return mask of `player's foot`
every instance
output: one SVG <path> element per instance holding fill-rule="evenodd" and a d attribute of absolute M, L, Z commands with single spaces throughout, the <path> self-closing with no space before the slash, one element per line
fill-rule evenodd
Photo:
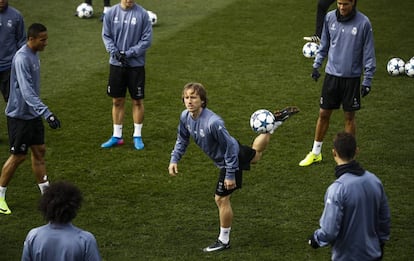
<path fill-rule="evenodd" d="M 110 148 L 116 146 L 122 145 L 124 144 L 124 140 L 121 138 L 116 137 L 112 136 L 108 141 L 102 144 L 101 145 L 102 148 Z"/>
<path fill-rule="evenodd" d="M 204 252 L 208 252 L 221 251 L 230 248 L 230 242 L 226 244 L 225 244 L 218 239 L 217 240 L 217 241 L 211 245 L 203 249 Z"/>
<path fill-rule="evenodd" d="M 283 121 L 287 120 L 287 119 L 300 111 L 298 107 L 294 106 L 290 106 L 280 110 L 276 110 L 274 113 L 274 114 L 276 121 Z"/>
<path fill-rule="evenodd" d="M 138 136 L 137 137 L 133 137 L 134 146 L 136 150 L 140 150 L 144 149 L 144 144 L 142 140 L 142 137 Z"/>
<path fill-rule="evenodd" d="M 8 206 L 4 198 L 0 198 L 0 213 L 5 214 L 11 214 L 11 211 Z"/>
<path fill-rule="evenodd" d="M 317 155 L 312 152 L 312 151 L 307 154 L 307 155 L 299 164 L 299 166 L 308 166 L 314 163 L 317 163 L 322 161 L 322 153 L 321 153 Z"/>
<path fill-rule="evenodd" d="M 304 40 L 309 42 L 313 42 L 319 44 L 320 42 L 320 37 L 316 35 L 312 35 L 314 36 L 304 37 L 303 38 Z"/>

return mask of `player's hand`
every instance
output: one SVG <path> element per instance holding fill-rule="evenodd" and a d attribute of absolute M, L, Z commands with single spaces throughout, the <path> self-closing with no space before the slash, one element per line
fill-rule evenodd
<path fill-rule="evenodd" d="M 128 66 L 127 58 L 125 53 L 121 51 L 116 51 L 114 55 L 115 59 L 119 61 L 124 67 Z"/>
<path fill-rule="evenodd" d="M 175 163 L 170 163 L 168 169 L 170 175 L 172 176 L 176 176 L 178 173 L 178 165 Z"/>
<path fill-rule="evenodd" d="M 224 182 L 224 186 L 227 190 L 231 190 L 236 188 L 237 187 L 236 183 L 234 179 L 225 179 Z"/>
<path fill-rule="evenodd" d="M 47 119 L 47 121 L 49 125 L 52 129 L 56 129 L 61 127 L 61 124 L 58 118 L 53 114 L 51 114 Z"/>
<path fill-rule="evenodd" d="M 320 74 L 317 68 L 313 68 L 313 70 L 311 76 L 316 82 L 319 78 L 320 76 Z"/>
<path fill-rule="evenodd" d="M 314 237 L 314 234 L 313 234 L 309 236 L 308 239 L 308 243 L 312 248 L 316 249 L 320 247 L 316 241 Z"/>
<path fill-rule="evenodd" d="M 363 97 L 367 96 L 370 92 L 371 91 L 371 87 L 370 86 L 366 86 L 362 85 L 361 88 L 361 96 Z"/>

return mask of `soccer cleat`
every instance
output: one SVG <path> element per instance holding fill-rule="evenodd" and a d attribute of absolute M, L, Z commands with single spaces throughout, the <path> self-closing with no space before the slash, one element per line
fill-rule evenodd
<path fill-rule="evenodd" d="M 137 137 L 133 137 L 134 146 L 136 150 L 140 150 L 144 149 L 144 144 L 142 140 L 142 137 L 140 136 L 135 136 Z"/>
<path fill-rule="evenodd" d="M 204 252 L 209 252 L 220 251 L 231 248 L 230 247 L 230 242 L 226 244 L 225 244 L 218 239 L 217 240 L 217 241 L 211 245 L 203 249 Z"/>
<path fill-rule="evenodd" d="M 307 154 L 307 155 L 299 164 L 299 166 L 308 166 L 314 163 L 317 163 L 322 161 L 322 153 L 315 155 L 312 151 Z"/>
<path fill-rule="evenodd" d="M 5 214 L 11 214 L 11 211 L 8 206 L 4 198 L 0 198 L 0 213 Z"/>
<path fill-rule="evenodd" d="M 122 145 L 124 144 L 124 140 L 121 138 L 116 137 L 112 136 L 108 141 L 102 144 L 101 143 L 101 148 L 110 148 L 116 146 Z"/>
<path fill-rule="evenodd" d="M 316 35 L 312 35 L 314 36 L 304 37 L 303 38 L 304 40 L 309 42 L 313 42 L 319 44 L 320 44 L 320 37 Z"/>
<path fill-rule="evenodd" d="M 299 112 L 300 111 L 298 107 L 294 106 L 290 106 L 281 110 L 277 110 L 274 112 L 275 120 L 278 121 L 282 121 L 282 122 L 286 120 L 290 117 Z"/>

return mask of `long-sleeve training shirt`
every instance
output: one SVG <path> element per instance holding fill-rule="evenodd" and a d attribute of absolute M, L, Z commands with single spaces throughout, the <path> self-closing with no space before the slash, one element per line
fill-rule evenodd
<path fill-rule="evenodd" d="M 360 77 L 363 71 L 365 76 L 361 85 L 370 86 L 376 69 L 376 63 L 374 41 L 371 23 L 365 15 L 357 11 L 355 16 L 348 21 L 342 22 L 337 22 L 336 10 L 332 10 L 326 15 L 322 34 L 320 48 L 314 60 L 313 68 L 317 68 L 321 67 L 323 61 L 328 54 L 328 60 L 325 69 L 326 73 L 339 77 L 351 78 Z"/>
<path fill-rule="evenodd" d="M 337 261 L 345 261 L 375 260 L 381 256 L 381 251 L 380 244 L 389 240 L 390 230 L 390 212 L 386 195 L 382 183 L 373 173 L 363 170 L 358 174 L 352 173 L 345 169 L 340 175 L 335 182 L 328 187 L 325 196 L 325 205 L 323 213 L 320 219 L 320 228 L 315 231 L 314 237 L 320 246 L 332 245 L 332 260 Z M 341 166 L 343 170 L 350 166 Z"/>
<path fill-rule="evenodd" d="M 239 167 L 238 157 L 239 149 L 239 145 L 237 140 L 231 136 L 225 127 L 224 122 L 217 114 L 206 108 L 204 108 L 197 119 L 193 119 L 187 109 L 181 113 L 176 143 L 171 154 L 171 163 L 178 163 L 178 162 L 184 154 L 189 143 L 191 136 L 195 142 L 201 149 L 205 153 L 211 158 L 217 167 L 226 169 L 226 179 L 230 179 L 234 180 L 236 171 Z"/>
<path fill-rule="evenodd" d="M 24 242 L 23 251 L 21 261 L 43 261 L 47 260 L 60 261 L 100 261 L 101 259 L 96 240 L 92 234 L 77 227 L 70 223 L 66 224 L 53 224 L 49 223 L 49 224 L 30 230 Z"/>
<path fill-rule="evenodd" d="M 10 95 L 5 111 L 6 116 L 26 120 L 33 119 L 42 116 L 46 119 L 52 114 L 46 105 L 40 100 L 40 61 L 37 53 L 33 52 L 27 45 L 25 45 L 17 51 L 12 63 L 10 82 Z"/>
<path fill-rule="evenodd" d="M 102 38 L 106 49 L 110 56 L 109 63 L 113 65 L 119 66 L 122 64 L 112 56 L 118 51 L 120 51 L 125 53 L 130 67 L 145 66 L 145 54 L 147 49 L 151 46 L 152 40 L 152 25 L 148 13 L 144 8 L 137 4 L 136 4 L 129 10 L 122 9 L 120 3 L 112 7 L 105 13 L 102 32 Z"/>
<path fill-rule="evenodd" d="M 13 57 L 18 49 L 22 47 L 26 41 L 26 34 L 24 21 L 22 16 L 20 12 L 14 8 L 9 6 L 2 12 L 0 12 L 0 71 L 4 71 L 10 69 Z"/>

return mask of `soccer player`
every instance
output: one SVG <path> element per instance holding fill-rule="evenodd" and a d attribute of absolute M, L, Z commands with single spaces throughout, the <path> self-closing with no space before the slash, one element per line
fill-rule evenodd
<path fill-rule="evenodd" d="M 107 51 L 110 55 L 110 71 L 107 89 L 107 93 L 112 99 L 112 107 L 113 135 L 109 140 L 101 145 L 102 148 L 108 148 L 124 144 L 123 135 L 122 131 L 125 112 L 125 102 L 126 90 L 128 90 L 132 100 L 132 113 L 134 125 L 133 141 L 135 149 L 142 150 L 144 146 L 141 133 L 144 119 L 145 70 L 145 58 L 147 49 L 150 47 L 152 40 L 152 26 L 147 11 L 132 0 L 121 0 L 119 4 L 112 6 L 104 17 L 102 35 L 103 41 Z"/>
<path fill-rule="evenodd" d="M 325 195 L 325 206 L 320 221 L 320 228 L 315 231 L 309 238 L 309 245 L 316 249 L 317 248 L 332 245 L 332 256 L 331 260 L 335 261 L 356 260 L 382 260 L 385 242 L 389 240 L 390 234 L 390 211 L 387 198 L 382 184 L 376 175 L 364 169 L 360 165 L 354 158 L 357 151 L 357 146 L 355 138 L 351 133 L 341 132 L 336 135 L 332 152 L 335 161 L 337 165 L 335 171 L 336 181 L 329 186 Z"/>
<path fill-rule="evenodd" d="M 45 160 L 45 154 L 46 150 L 42 117 L 46 119 L 50 127 L 54 129 L 60 128 L 60 121 L 41 100 L 39 96 L 40 92 L 40 63 L 38 52 L 44 50 L 48 42 L 48 34 L 45 26 L 38 23 L 33 23 L 28 29 L 28 39 L 27 44 L 20 48 L 16 53 L 13 59 L 11 71 L 10 86 L 10 96 L 5 111 L 7 118 L 8 131 L 10 148 L 10 156 L 4 164 L 1 171 L 0 182 L 0 213 L 5 214 L 10 214 L 11 212 L 5 200 L 5 196 L 8 185 L 17 168 L 25 161 L 29 147 L 31 150 L 32 171 L 33 171 L 42 194 L 49 184 L 46 173 Z"/>
<path fill-rule="evenodd" d="M 345 131 L 354 135 L 356 134 L 356 125 L 355 114 L 361 107 L 361 96 L 364 97 L 369 94 L 373 77 L 376 69 L 376 62 L 373 33 L 371 24 L 367 16 L 358 11 L 355 7 L 355 0 L 337 0 L 337 9 L 329 12 L 325 18 L 320 47 L 313 64 L 312 78 L 317 81 L 320 76 L 318 69 L 322 66 L 323 61 L 327 56 L 328 60 L 325 69 L 325 77 L 322 88 L 319 107 L 319 115 L 316 126 L 312 150 L 306 156 L 299 164 L 301 166 L 308 166 L 314 163 L 322 161 L 322 148 L 323 140 L 327 132 L 331 115 L 333 111 L 339 109 L 341 104 L 344 112 Z M 361 87 L 361 80 L 362 72 L 364 75 Z"/>
<path fill-rule="evenodd" d="M 336 1 L 334 0 L 318 0 L 316 16 L 315 34 L 311 36 L 306 37 L 302 37 L 305 41 L 314 42 L 318 44 L 320 43 L 320 39 L 321 37 L 324 20 L 326 13 L 327 13 L 330 6 L 332 4 Z M 356 7 L 357 0 L 355 0 L 355 5 Z"/>
<path fill-rule="evenodd" d="M 21 48 L 26 42 L 26 36 L 24 20 L 20 12 L 8 4 L 8 0 L 0 0 L 0 46 L 0 90 L 6 103 L 7 103 L 9 97 L 10 85 L 10 75 L 12 60 L 17 50 Z"/>
<path fill-rule="evenodd" d="M 178 163 L 184 154 L 191 137 L 204 153 L 206 153 L 220 170 L 215 193 L 215 201 L 219 211 L 220 231 L 218 238 L 213 244 L 203 249 L 206 252 L 210 252 L 224 250 L 230 248 L 230 233 L 233 217 L 233 213 L 230 201 L 231 194 L 242 186 L 242 170 L 250 170 L 250 165 L 259 161 L 270 140 L 271 134 L 269 133 L 258 135 L 254 141 L 252 147 L 242 145 L 233 137 L 229 133 L 225 127 L 223 120 L 216 114 L 207 108 L 207 94 L 205 88 L 199 83 L 189 83 L 184 86 L 182 94 L 182 99 L 186 108 L 181 114 L 178 129 L 177 139 L 171 155 L 170 163 L 168 169 L 170 175 L 175 177 L 178 173 Z M 282 124 L 283 121 L 299 111 L 297 107 L 289 107 L 283 110 L 275 112 L 275 117 L 278 124 L 275 125 L 275 129 Z"/>
<path fill-rule="evenodd" d="M 52 183 L 42 196 L 39 205 L 39 209 L 42 213 L 47 224 L 30 230 L 25 239 L 21 261 L 40 261 L 44 260 L 63 261 L 100 261 L 101 259 L 96 240 L 93 234 L 77 227 L 72 224 L 72 220 L 76 217 L 78 210 L 80 209 L 83 198 L 79 189 L 71 183 L 60 181 L 61 182 Z"/>

